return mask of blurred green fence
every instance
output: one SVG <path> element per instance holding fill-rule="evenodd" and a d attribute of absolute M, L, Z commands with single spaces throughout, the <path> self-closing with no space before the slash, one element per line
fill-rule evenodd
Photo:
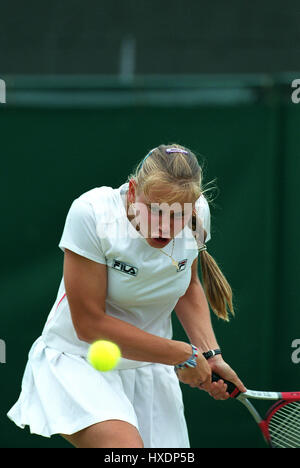
<path fill-rule="evenodd" d="M 225 358 L 234 368 L 249 388 L 275 389 L 300 390 L 300 365 L 292 362 L 292 341 L 300 337 L 299 277 L 300 251 L 299 188 L 300 160 L 300 104 L 293 104 L 291 83 L 295 76 L 140 77 L 126 83 L 112 77 L 63 76 L 59 77 L 4 76 L 7 89 L 7 104 L 0 104 L 2 257 L 2 309 L 0 323 L 0 338 L 6 342 L 6 363 L 0 363 L 1 392 L 0 415 L 0 447 L 64 447 L 69 446 L 58 436 L 47 439 L 22 431 L 7 419 L 6 413 L 18 397 L 22 376 L 30 346 L 39 335 L 55 298 L 62 273 L 63 253 L 57 248 L 67 212 L 74 198 L 96 186 L 106 185 L 117 187 L 123 183 L 138 161 L 153 147 L 161 143 L 178 142 L 194 150 L 204 165 L 205 183 L 215 179 L 214 201 L 211 205 L 212 237 L 208 247 L 226 275 L 234 291 L 236 317 L 227 325 L 213 318 L 214 328 Z M 182 385 L 192 447 L 265 447 L 260 434 L 244 408 L 232 401 L 216 402 L 204 393 Z M 174 316 L 174 336 L 178 339 L 186 338 Z"/>

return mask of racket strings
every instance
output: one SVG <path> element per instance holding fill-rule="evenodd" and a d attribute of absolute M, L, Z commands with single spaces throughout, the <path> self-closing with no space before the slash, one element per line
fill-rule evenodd
<path fill-rule="evenodd" d="M 272 416 L 269 422 L 269 431 L 273 447 L 284 448 L 300 448 L 300 401 L 288 403 L 278 409 Z"/>

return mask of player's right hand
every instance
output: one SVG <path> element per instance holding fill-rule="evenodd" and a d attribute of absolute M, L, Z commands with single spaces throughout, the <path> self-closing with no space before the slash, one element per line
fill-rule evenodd
<path fill-rule="evenodd" d="M 200 354 L 199 354 L 196 361 L 198 366 L 194 367 L 182 368 L 177 370 L 176 373 L 178 378 L 182 383 L 187 384 L 194 388 L 201 386 L 201 389 L 208 391 L 210 390 L 211 382 L 211 378 L 212 372 L 210 367 L 206 359 Z"/>

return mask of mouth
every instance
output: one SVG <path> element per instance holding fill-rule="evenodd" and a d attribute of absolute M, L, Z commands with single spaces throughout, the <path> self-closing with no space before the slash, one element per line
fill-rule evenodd
<path fill-rule="evenodd" d="M 170 242 L 171 239 L 170 238 L 158 237 L 153 237 L 152 239 L 157 243 L 161 245 L 164 245 Z"/>

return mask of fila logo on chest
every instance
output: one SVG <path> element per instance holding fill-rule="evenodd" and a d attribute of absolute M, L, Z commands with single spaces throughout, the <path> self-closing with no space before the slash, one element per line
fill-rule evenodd
<path fill-rule="evenodd" d="M 185 270 L 187 263 L 187 259 L 185 259 L 183 260 L 178 262 L 178 266 L 177 271 L 178 272 Z"/>
<path fill-rule="evenodd" d="M 138 268 L 115 259 L 113 259 L 113 262 L 112 267 L 117 270 L 132 276 L 137 276 L 138 270 Z"/>

